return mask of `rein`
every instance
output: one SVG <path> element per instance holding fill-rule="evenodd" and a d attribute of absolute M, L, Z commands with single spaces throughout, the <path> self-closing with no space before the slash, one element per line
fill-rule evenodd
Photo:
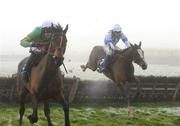
<path fill-rule="evenodd" d="M 52 46 L 53 38 L 54 40 L 53 36 L 50 41 L 50 44 L 48 48 L 48 52 L 47 53 L 52 55 L 54 59 L 54 57 L 53 53 L 50 52 Z M 63 37 L 63 33 L 64 35 L 63 31 L 62 34 L 60 38 L 60 43 L 58 48 L 61 48 L 62 47 Z M 62 63 L 64 68 L 66 72 L 67 73 L 68 73 L 66 67 L 64 63 Z"/>
<path fill-rule="evenodd" d="M 50 44 L 48 48 L 48 52 L 46 53 L 50 54 L 50 50 L 52 45 L 52 40 L 51 38 Z"/>
<path fill-rule="evenodd" d="M 60 43 L 60 47 L 61 49 L 63 38 L 63 34 L 65 33 L 62 32 L 61 38 L 60 41 L 61 39 Z"/>
<path fill-rule="evenodd" d="M 115 55 L 117 54 L 118 55 L 122 56 L 123 57 L 127 57 L 127 55 L 125 53 L 132 47 L 129 47 L 125 49 L 121 51 L 122 52 L 117 51 Z M 132 57 L 128 59 L 128 61 L 132 61 L 130 60 L 134 61 L 134 55 L 133 54 L 129 56 Z"/>
<path fill-rule="evenodd" d="M 51 54 L 50 51 L 54 37 L 51 37 L 50 44 L 48 48 L 48 54 Z M 60 39 L 60 43 L 58 48 L 61 48 L 62 47 L 63 37 L 63 31 Z"/>

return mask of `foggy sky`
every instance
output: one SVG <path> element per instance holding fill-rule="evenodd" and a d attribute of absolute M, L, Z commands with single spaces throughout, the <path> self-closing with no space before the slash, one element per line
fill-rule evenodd
<path fill-rule="evenodd" d="M 10 0 L 0 1 L 0 13 L 1 17 L 0 26 L 0 54 L 28 54 L 28 48 L 24 48 L 19 45 L 20 40 L 33 30 L 36 26 L 40 26 L 44 20 L 53 20 L 58 21 L 64 28 L 66 24 L 69 24 L 69 29 L 67 33 L 68 41 L 68 50 L 72 51 L 83 52 L 89 52 L 94 45 L 103 45 L 103 40 L 106 33 L 114 24 L 119 23 L 123 29 L 130 42 L 135 43 L 142 41 L 143 48 L 174 48 L 172 49 L 179 48 L 180 50 L 180 22 L 180 18 L 179 14 L 180 10 L 178 0 L 134 0 L 136 1 L 128 0 L 61 0 L 51 0 L 47 1 L 41 0 L 16 0 L 14 1 Z M 120 42 L 119 46 L 123 48 L 125 46 Z"/>

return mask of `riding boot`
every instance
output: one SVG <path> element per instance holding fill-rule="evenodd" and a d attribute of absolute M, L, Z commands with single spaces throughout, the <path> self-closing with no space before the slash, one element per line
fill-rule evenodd
<path fill-rule="evenodd" d="M 23 68 L 22 72 L 22 76 L 25 82 L 28 82 L 29 80 L 30 75 L 31 73 L 31 69 L 34 63 L 37 56 L 35 55 L 37 54 L 32 53 L 29 58 L 27 62 Z"/>
<path fill-rule="evenodd" d="M 109 71 L 108 70 L 108 66 L 109 62 L 108 64 L 109 58 L 111 56 L 107 55 L 106 55 L 100 64 L 100 68 L 99 71 L 100 73 L 105 72 Z"/>

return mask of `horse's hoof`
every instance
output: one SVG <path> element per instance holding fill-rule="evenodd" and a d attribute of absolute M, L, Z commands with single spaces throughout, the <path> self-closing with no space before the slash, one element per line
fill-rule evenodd
<path fill-rule="evenodd" d="M 82 65 L 80 66 L 83 72 L 85 72 L 86 68 L 85 65 Z"/>
<path fill-rule="evenodd" d="M 33 124 L 37 122 L 38 120 L 38 118 L 36 117 L 31 116 L 33 115 L 29 115 L 28 118 L 31 124 Z"/>
<path fill-rule="evenodd" d="M 55 126 L 51 123 L 48 123 L 48 126 Z"/>
<path fill-rule="evenodd" d="M 48 126 L 55 126 L 52 124 L 48 124 Z"/>

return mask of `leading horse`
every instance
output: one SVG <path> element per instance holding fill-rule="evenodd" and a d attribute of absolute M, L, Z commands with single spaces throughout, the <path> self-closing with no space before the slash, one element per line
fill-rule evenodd
<path fill-rule="evenodd" d="M 50 118 L 49 99 L 53 99 L 57 101 L 62 104 L 65 116 L 65 126 L 70 126 L 69 115 L 69 105 L 66 101 L 63 92 L 63 76 L 59 68 L 60 65 L 62 64 L 63 56 L 65 52 L 67 40 L 66 35 L 66 33 L 68 29 L 68 25 L 67 24 L 64 30 L 59 24 L 55 30 L 54 28 L 54 30 L 51 41 L 48 45 L 46 45 L 47 49 L 48 49 L 42 57 L 38 64 L 37 65 L 32 67 L 31 75 L 28 83 L 25 83 L 21 74 L 22 69 L 24 65 L 27 61 L 28 57 L 24 59 L 19 63 L 18 68 L 17 79 L 18 93 L 20 102 L 20 106 L 19 113 L 20 114 L 19 125 L 22 126 L 22 123 L 23 115 L 25 111 L 25 97 L 29 92 L 32 102 L 33 113 L 32 114 L 28 116 L 28 118 L 31 124 L 36 123 L 38 120 L 37 109 L 38 111 L 38 103 L 43 100 L 44 106 L 44 112 L 48 122 L 48 126 L 52 126 L 52 123 Z"/>
<path fill-rule="evenodd" d="M 138 97 L 140 93 L 140 86 L 139 81 L 134 75 L 134 69 L 133 62 L 134 62 L 140 66 L 143 70 L 147 69 L 147 64 L 144 57 L 144 52 L 141 48 L 141 42 L 139 42 L 139 45 L 135 44 L 129 44 L 131 45 L 130 47 L 120 51 L 115 51 L 115 54 L 110 58 L 110 62 L 111 62 L 108 68 L 108 72 L 103 72 L 103 74 L 116 83 L 121 90 L 123 95 L 127 101 L 129 107 L 129 95 L 128 86 L 126 82 L 135 82 L 137 85 L 137 92 L 135 96 L 135 99 L 138 98 Z M 104 54 L 105 56 L 105 52 L 103 46 L 94 46 L 90 54 L 89 59 L 86 65 L 81 65 L 82 70 L 84 71 L 88 68 L 92 70 L 92 71 L 96 71 L 98 67 L 99 61 Z"/>

